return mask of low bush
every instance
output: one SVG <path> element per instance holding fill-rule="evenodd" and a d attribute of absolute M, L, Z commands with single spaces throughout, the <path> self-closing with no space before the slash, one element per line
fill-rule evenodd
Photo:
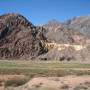
<path fill-rule="evenodd" d="M 9 80 L 5 81 L 5 85 L 6 87 L 11 86 L 15 87 L 20 86 L 24 84 L 29 80 L 27 79 L 19 79 L 21 80 L 15 79 L 17 80 Z"/>

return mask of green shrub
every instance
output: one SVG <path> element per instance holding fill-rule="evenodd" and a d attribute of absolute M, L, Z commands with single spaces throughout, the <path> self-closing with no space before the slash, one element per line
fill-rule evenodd
<path fill-rule="evenodd" d="M 76 87 L 75 86 L 74 90 L 88 90 L 88 87 L 83 85 L 80 85 Z"/>
<path fill-rule="evenodd" d="M 5 81 L 5 86 L 7 87 L 8 86 L 12 86 L 16 87 L 24 84 L 29 80 L 25 79 L 21 79 L 17 80 L 18 79 L 14 80 L 9 80 Z"/>
<path fill-rule="evenodd" d="M 61 89 L 67 89 L 65 90 L 69 89 L 69 86 L 65 84 L 66 85 L 61 86 Z"/>

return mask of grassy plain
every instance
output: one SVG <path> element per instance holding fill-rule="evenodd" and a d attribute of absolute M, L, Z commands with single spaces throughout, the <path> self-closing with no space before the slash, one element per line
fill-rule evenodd
<path fill-rule="evenodd" d="M 90 75 L 90 64 L 84 63 L 64 63 L 57 61 L 34 61 L 18 60 L 0 60 L 0 74 L 20 74 L 27 75 L 31 77 L 36 76 L 58 76 L 73 75 Z"/>
<path fill-rule="evenodd" d="M 0 83 L 1 87 L 0 85 L 0 90 L 14 90 L 14 86 L 15 87 L 21 86 L 22 85 L 28 82 L 31 78 L 40 77 L 57 77 L 57 81 L 59 77 L 61 77 L 69 75 L 75 75 L 79 76 L 90 75 L 90 64 L 86 63 L 81 63 L 69 62 L 71 63 L 56 61 L 39 61 L 23 60 L 0 60 L 0 73 L 1 77 L 0 75 L 2 81 Z M 75 87 L 75 90 L 82 90 L 80 89 L 84 87 L 84 86 L 86 87 L 86 85 L 83 85 L 85 86 L 79 85 Z M 54 90 L 54 89 L 50 89 L 50 88 L 48 89 L 43 87 L 39 87 L 42 88 L 37 90 Z M 68 88 L 67 85 L 65 85 L 60 88 Z M 24 89 L 17 88 L 15 90 L 22 90 Z M 10 77 L 8 76 L 6 75 L 10 75 Z M 17 76 L 18 74 L 20 76 Z M 23 74 L 24 76 L 24 77 L 22 76 Z M 58 90 L 56 88 L 55 90 Z M 2 79 L 3 76 L 3 81 Z M 38 89 L 33 89 L 36 90 Z M 16 76 L 14 76 L 15 74 Z M 11 80 L 10 78 L 11 76 Z M 4 86 L 3 84 L 4 82 Z M 22 88 L 24 88 L 23 86 Z M 26 88 L 25 90 L 27 90 Z M 88 90 L 89 90 L 89 89 L 86 89 Z M 4 79 L 5 78 L 7 79 Z M 87 87 L 88 88 L 90 87 Z"/>

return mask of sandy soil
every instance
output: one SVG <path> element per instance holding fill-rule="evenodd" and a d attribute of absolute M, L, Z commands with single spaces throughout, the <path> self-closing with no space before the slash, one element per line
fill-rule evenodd
<path fill-rule="evenodd" d="M 25 78 L 25 75 L 0 75 L 0 81 L 6 80 L 19 79 Z"/>
<path fill-rule="evenodd" d="M 30 87 L 40 84 L 41 82 L 43 86 L 47 86 L 55 88 L 53 87 L 58 88 L 59 88 L 63 85 L 67 85 L 73 88 L 77 85 L 81 83 L 88 82 L 90 82 L 90 76 L 77 76 L 79 77 L 75 76 L 67 76 L 65 77 L 59 77 L 61 78 L 57 77 L 51 77 L 53 78 L 48 77 L 50 78 L 42 77 L 32 79 L 29 83 L 28 81 L 29 88 Z"/>
<path fill-rule="evenodd" d="M 64 77 L 38 77 L 34 78 L 28 82 L 28 83 L 23 86 L 19 87 L 13 90 L 74 90 L 75 87 L 79 85 L 84 83 L 89 82 L 90 85 L 90 76 L 66 76 Z M 83 88 L 82 90 L 84 90 Z M 86 90 L 88 90 L 87 88 Z"/>
<path fill-rule="evenodd" d="M 19 80 L 25 78 L 25 76 L 23 75 L 0 75 L 0 90 L 5 90 L 5 87 L 4 83 L 5 85 L 4 81 L 11 80 Z"/>

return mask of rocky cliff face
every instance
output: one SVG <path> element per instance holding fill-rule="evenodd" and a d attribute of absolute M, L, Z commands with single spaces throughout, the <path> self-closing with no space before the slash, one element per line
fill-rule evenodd
<path fill-rule="evenodd" d="M 74 17 L 73 19 L 69 20 L 64 23 L 66 25 L 70 28 L 72 28 L 77 31 L 79 31 L 86 36 L 88 36 L 89 39 L 90 37 L 90 16 L 80 16 L 78 17 Z"/>
<path fill-rule="evenodd" d="M 70 44 L 75 43 L 76 44 L 85 43 L 86 38 L 83 33 L 78 32 L 80 31 L 76 31 L 72 28 L 69 28 L 69 26 L 64 25 L 61 23 L 57 21 L 51 21 L 46 24 L 42 26 L 46 29 L 46 36 L 48 40 L 48 41 L 52 42 L 53 40 L 53 42 L 62 43 L 69 43 Z"/>
<path fill-rule="evenodd" d="M 18 58 L 34 58 L 46 52 L 45 48 L 43 47 L 43 43 L 42 43 L 46 38 L 45 39 L 43 32 L 44 34 L 44 29 L 40 27 L 35 27 L 34 25 L 21 15 L 15 14 L 7 14 L 0 16 L 0 59 L 11 58 L 17 59 Z"/>
<path fill-rule="evenodd" d="M 43 59 L 48 60 L 53 60 L 68 61 L 74 60 L 75 61 L 88 61 L 90 57 L 88 56 L 90 56 L 89 53 L 90 51 L 88 47 L 90 46 L 89 40 L 90 42 L 89 36 L 90 36 L 89 32 L 87 33 L 84 31 L 83 33 L 82 30 L 79 28 L 77 28 L 77 30 L 75 29 L 77 25 L 78 27 L 78 20 L 76 23 L 76 26 L 70 27 L 75 23 L 74 21 L 73 24 L 71 22 L 73 21 L 68 21 L 67 23 L 63 23 L 63 24 L 57 21 L 50 21 L 50 22 L 42 26 L 46 29 L 46 35 L 48 43 L 47 44 L 49 45 L 47 45 L 49 49 L 49 52 L 43 55 L 40 56 L 42 57 L 38 57 L 43 60 Z M 81 47 L 86 47 L 78 50 L 76 50 L 75 50 L 74 46 L 78 46 L 79 44 L 79 49 Z M 66 43 L 66 46 L 63 50 L 63 48 Z M 85 27 L 86 27 L 86 24 L 82 25 Z M 80 22 L 79 23 L 83 22 L 83 20 L 79 20 L 82 21 Z M 78 49 L 78 47 L 76 47 L 77 49 Z M 88 31 L 87 29 L 86 31 Z"/>

